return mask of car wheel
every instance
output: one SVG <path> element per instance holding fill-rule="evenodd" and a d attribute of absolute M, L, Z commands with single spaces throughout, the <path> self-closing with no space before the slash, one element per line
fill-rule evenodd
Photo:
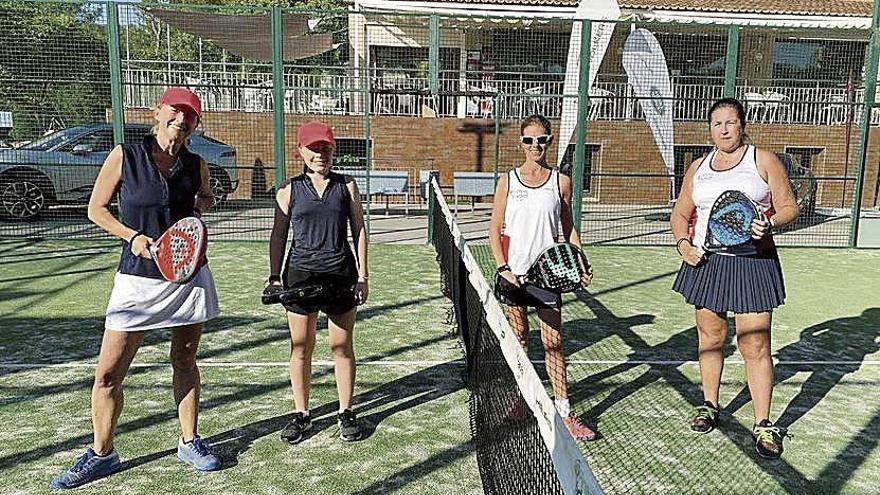
<path fill-rule="evenodd" d="M 26 176 L 19 176 L 10 178 L 0 179 L 0 214 L 7 218 L 18 220 L 31 220 L 37 217 L 45 208 L 48 202 L 46 186 L 39 180 Z"/>
<path fill-rule="evenodd" d="M 226 200 L 229 192 L 231 189 L 231 180 L 228 173 L 221 168 L 211 165 L 209 168 L 210 177 L 209 181 L 212 193 L 214 196 L 215 202 L 215 206 L 223 204 Z"/>

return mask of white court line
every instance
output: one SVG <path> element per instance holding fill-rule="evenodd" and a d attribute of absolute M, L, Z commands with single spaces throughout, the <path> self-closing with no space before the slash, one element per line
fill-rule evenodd
<path fill-rule="evenodd" d="M 595 364 L 612 365 L 659 365 L 663 366 L 698 365 L 698 361 L 686 360 L 653 361 L 649 360 L 569 360 L 567 364 L 591 365 Z M 405 361 L 387 360 L 358 362 L 357 366 L 391 366 L 424 367 L 452 364 L 465 364 L 463 359 L 447 361 Z M 199 367 L 210 368 L 260 368 L 287 367 L 289 362 L 234 362 L 198 361 Z M 96 363 L 0 363 L 0 369 L 30 369 L 53 368 L 94 368 Z M 774 361 L 774 365 L 785 366 L 802 366 L 806 365 L 855 366 L 865 365 L 874 366 L 880 365 L 880 360 L 866 360 L 862 361 Z M 171 367 L 170 363 L 133 363 L 130 368 L 158 368 Z M 334 361 L 319 360 L 312 363 L 316 366 L 334 366 Z M 727 360 L 725 364 L 744 365 L 743 360 Z M 544 364 L 545 360 L 532 360 L 532 364 Z"/>

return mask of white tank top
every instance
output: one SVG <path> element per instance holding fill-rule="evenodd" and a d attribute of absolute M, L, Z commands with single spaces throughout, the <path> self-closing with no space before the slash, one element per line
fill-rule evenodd
<path fill-rule="evenodd" d="M 508 190 L 504 221 L 504 234 L 510 238 L 507 264 L 515 275 L 525 275 L 533 263 L 544 250 L 557 242 L 559 231 L 561 204 L 558 170 L 552 170 L 546 182 L 537 187 L 527 186 L 521 181 L 518 168 L 508 171 Z"/>
<path fill-rule="evenodd" d="M 712 165 L 718 149 L 712 151 L 699 166 L 693 178 L 692 198 L 696 208 L 696 221 L 693 244 L 699 247 L 704 246 L 709 213 L 716 200 L 725 190 L 739 190 L 757 204 L 759 212 L 771 209 L 771 196 L 769 186 L 759 173 L 756 162 L 756 151 L 754 146 L 748 145 L 739 163 L 730 169 L 719 171 L 713 169 Z"/>

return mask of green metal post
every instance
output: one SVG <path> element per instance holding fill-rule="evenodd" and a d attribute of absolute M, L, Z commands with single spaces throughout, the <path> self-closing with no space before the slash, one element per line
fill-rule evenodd
<path fill-rule="evenodd" d="M 435 192 L 434 189 L 434 176 L 429 176 L 427 196 L 427 245 L 433 245 L 434 213 Z"/>
<path fill-rule="evenodd" d="M 572 218 L 575 231 L 580 233 L 582 224 L 582 209 L 583 187 L 584 167 L 586 148 L 588 111 L 589 103 L 589 82 L 592 27 L 592 22 L 588 20 L 581 20 L 581 30 L 578 96 L 578 101 L 574 164 L 572 172 L 573 193 L 572 198 Z M 557 153 L 566 153 L 561 148 Z"/>
<path fill-rule="evenodd" d="M 724 97 L 734 97 L 738 62 L 740 26 L 734 25 L 730 25 L 728 29 L 728 39 L 726 57 L 726 63 L 724 89 L 723 93 Z"/>
<path fill-rule="evenodd" d="M 275 175 L 275 185 L 278 189 L 285 179 L 286 173 L 285 131 L 284 124 L 284 107 L 283 103 L 284 95 L 283 64 L 283 44 L 282 19 L 283 13 L 280 6 L 273 6 L 271 16 L 272 49 L 273 65 L 273 124 Z"/>
<path fill-rule="evenodd" d="M 871 122 L 871 114 L 875 103 L 878 69 L 878 57 L 880 57 L 880 2 L 875 1 L 874 5 L 871 35 L 868 50 L 868 57 L 865 78 L 865 87 L 863 105 L 860 121 L 860 133 L 859 150 L 851 213 L 852 223 L 849 242 L 851 247 L 857 247 L 863 184 L 864 180 L 869 134 Z"/>
<path fill-rule="evenodd" d="M 118 4 L 111 2 L 106 4 L 107 12 L 108 34 L 108 46 L 110 69 L 110 84 L 114 143 L 117 145 L 124 143 L 124 121 L 122 85 L 120 48 L 119 43 L 119 23 Z"/>
<path fill-rule="evenodd" d="M 497 92 L 494 98 L 494 105 L 493 103 L 495 121 L 494 138 L 494 161 L 493 165 L 494 177 L 494 183 L 497 185 L 499 173 L 500 157 L 500 147 L 501 121 L 500 112 L 501 94 Z"/>
<path fill-rule="evenodd" d="M 439 49 L 440 39 L 439 18 L 437 14 L 432 14 L 429 21 L 430 35 L 429 58 L 429 91 L 433 94 L 437 94 L 439 90 Z"/>
<path fill-rule="evenodd" d="M 373 79 L 370 67 L 366 66 L 360 70 L 366 71 L 364 76 L 362 77 L 363 85 L 364 130 L 366 143 L 365 148 L 366 157 L 365 158 L 365 183 L 366 191 L 361 191 L 361 196 L 366 195 L 365 214 L 365 226 L 368 237 L 371 230 L 371 195 L 369 194 L 370 188 L 370 174 L 372 159 L 371 130 L 371 121 L 372 103 L 371 88 Z M 367 23 L 364 23 L 363 39 L 367 39 Z"/>

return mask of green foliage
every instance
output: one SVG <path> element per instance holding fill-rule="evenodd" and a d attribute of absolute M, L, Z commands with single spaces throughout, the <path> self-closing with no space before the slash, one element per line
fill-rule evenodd
<path fill-rule="evenodd" d="M 109 100 L 109 63 L 105 28 L 97 23 L 103 18 L 103 7 L 99 5 L 65 3 L 61 4 L 14 1 L 1 1 L 0 6 L 0 24 L 4 40 L 0 55 L 0 110 L 12 111 L 14 120 L 13 139 L 33 139 L 46 130 L 85 121 L 103 120 Z"/>

